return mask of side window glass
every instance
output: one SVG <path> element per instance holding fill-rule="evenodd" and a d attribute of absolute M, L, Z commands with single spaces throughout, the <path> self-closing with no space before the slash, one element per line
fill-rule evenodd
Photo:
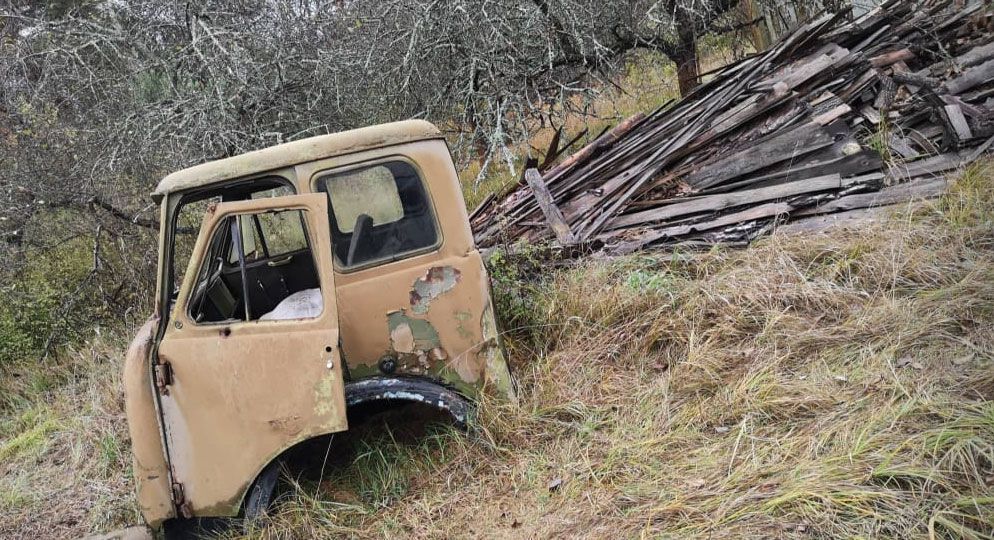
<path fill-rule="evenodd" d="M 301 221 L 303 217 L 302 213 L 298 211 L 296 213 L 290 212 L 268 213 L 257 216 L 260 229 L 266 245 L 268 258 L 278 257 L 285 254 L 306 249 L 308 244 L 304 228 Z"/>
<path fill-rule="evenodd" d="M 217 226 L 205 253 L 189 303 L 190 317 L 200 323 L 211 323 L 253 320 L 282 320 L 316 318 L 323 312 L 323 304 L 316 264 L 307 239 L 306 221 L 302 210 L 281 210 L 230 216 Z"/>
<path fill-rule="evenodd" d="M 392 161 L 363 168 L 321 176 L 318 180 L 318 189 L 328 195 L 333 248 L 337 264 L 345 269 L 399 259 L 435 247 L 439 237 L 431 203 L 421 177 L 412 165 L 403 161 Z"/>

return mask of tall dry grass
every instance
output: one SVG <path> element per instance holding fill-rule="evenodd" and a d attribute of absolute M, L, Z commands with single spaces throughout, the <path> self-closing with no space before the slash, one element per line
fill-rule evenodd
<path fill-rule="evenodd" d="M 352 467 L 329 477 L 330 491 L 302 489 L 250 538 L 338 537 L 498 538 L 687 538 L 992 538 L 994 532 L 994 172 L 990 164 L 971 168 L 944 199 L 899 210 L 864 229 L 795 236 L 778 233 L 746 250 L 643 255 L 619 260 L 588 262 L 558 271 L 531 288 L 536 315 L 527 328 L 509 329 L 516 371 L 522 388 L 520 406 L 484 402 L 479 427 L 467 437 L 442 430 L 421 444 L 401 444 L 386 437 L 367 443 Z"/>
<path fill-rule="evenodd" d="M 56 357 L 5 367 L 0 385 L 0 492 L 0 538 L 77 538 L 90 532 L 104 532 L 122 525 L 139 523 L 140 517 L 133 493 L 130 446 L 124 414 L 122 375 L 123 356 L 129 336 L 136 328 L 121 327 L 108 334 L 107 330 L 88 332 L 92 337 L 70 346 Z"/>

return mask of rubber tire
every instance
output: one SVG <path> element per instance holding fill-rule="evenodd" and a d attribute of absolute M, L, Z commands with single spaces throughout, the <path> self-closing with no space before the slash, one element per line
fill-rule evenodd
<path fill-rule="evenodd" d="M 262 471 L 254 483 L 246 496 L 243 508 L 243 517 L 246 525 L 250 522 L 264 517 L 273 503 L 282 465 L 279 461 L 274 461 Z"/>

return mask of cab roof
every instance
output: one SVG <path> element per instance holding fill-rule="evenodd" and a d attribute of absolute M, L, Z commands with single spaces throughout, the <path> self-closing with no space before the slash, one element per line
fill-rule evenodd
<path fill-rule="evenodd" d="M 367 127 L 304 139 L 282 144 L 232 157 L 201 164 L 169 174 L 158 185 L 152 195 L 157 200 L 167 194 L 194 188 L 203 187 L 228 180 L 315 160 L 386 146 L 421 140 L 442 138 L 441 132 L 432 124 L 422 120 L 409 120 Z"/>

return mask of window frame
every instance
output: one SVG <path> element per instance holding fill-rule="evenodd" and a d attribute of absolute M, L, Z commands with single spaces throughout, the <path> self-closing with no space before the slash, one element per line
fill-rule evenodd
<path fill-rule="evenodd" d="M 307 321 L 319 319 L 323 316 L 328 306 L 322 305 L 322 311 L 315 316 L 302 319 L 271 319 L 263 320 L 257 317 L 253 319 L 242 318 L 219 321 L 197 321 L 193 313 L 193 297 L 196 290 L 196 280 L 185 299 L 185 316 L 194 326 L 204 327 L 244 323 L 263 324 Z M 299 212 L 301 226 L 304 231 L 307 247 L 298 251 L 307 251 L 312 259 L 314 268 L 318 279 L 318 287 L 323 298 L 324 292 L 318 260 L 313 250 L 315 238 L 311 238 L 316 234 L 309 226 L 304 212 L 312 211 L 308 208 L 290 207 L 278 209 L 277 212 L 294 211 Z M 234 228 L 230 227 L 229 220 L 239 223 L 242 216 L 256 216 L 261 213 L 268 213 L 274 210 L 267 210 L 262 212 L 235 212 L 216 222 L 208 234 L 210 238 L 208 246 L 216 234 L 227 234 L 229 243 L 234 247 L 236 243 L 233 233 Z M 208 253 L 205 252 L 196 269 L 195 280 L 199 279 L 200 272 L 204 269 Z M 244 260 L 244 252 L 235 264 L 243 274 L 244 279 L 245 264 L 249 262 Z M 243 316 L 251 309 L 246 298 L 247 305 L 243 307 Z M 243 296 L 245 290 L 243 280 Z M 227 232 L 222 230 L 228 228 Z M 236 251 L 243 249 L 239 247 Z"/>
<path fill-rule="evenodd" d="M 239 178 L 214 185 L 186 190 L 171 194 L 163 203 L 164 208 L 168 205 L 174 205 L 168 211 L 168 223 L 163 223 L 164 232 L 160 232 L 161 240 L 167 242 L 163 259 L 164 267 L 159 270 L 162 281 L 162 289 L 159 293 L 162 300 L 162 318 L 165 322 L 171 319 L 173 291 L 179 292 L 181 284 L 176 284 L 176 246 L 178 221 L 183 207 L 187 204 L 198 202 L 219 195 L 223 198 L 223 191 L 244 185 L 248 187 L 254 182 L 265 180 L 272 180 L 281 187 L 289 187 L 293 195 L 301 194 L 296 184 L 284 175 L 268 172 L 252 176 Z M 203 225 L 203 217 L 200 225 L 195 227 L 195 234 L 199 234 L 199 227 Z M 189 269 L 184 267 L 183 272 L 184 277 Z M 176 196 L 175 203 L 170 199 Z M 263 191 L 274 187 L 258 190 Z"/>
<path fill-rule="evenodd" d="M 402 154 L 393 154 L 386 156 L 380 156 L 373 159 L 320 169 L 312 173 L 309 185 L 311 192 L 323 194 L 327 200 L 329 212 L 328 218 L 330 235 L 333 242 L 337 225 L 334 214 L 334 205 L 329 192 L 322 190 L 320 184 L 324 177 L 346 173 L 350 171 L 369 168 L 392 162 L 402 162 L 410 166 L 415 173 L 428 200 L 427 202 L 431 212 L 431 221 L 436 231 L 436 240 L 433 244 L 417 249 L 347 267 L 337 258 L 333 244 L 332 249 L 332 259 L 335 273 L 348 274 L 390 264 L 422 255 L 439 251 L 444 243 L 444 231 L 438 218 L 438 213 L 433 192 L 422 169 L 417 162 Z"/>

